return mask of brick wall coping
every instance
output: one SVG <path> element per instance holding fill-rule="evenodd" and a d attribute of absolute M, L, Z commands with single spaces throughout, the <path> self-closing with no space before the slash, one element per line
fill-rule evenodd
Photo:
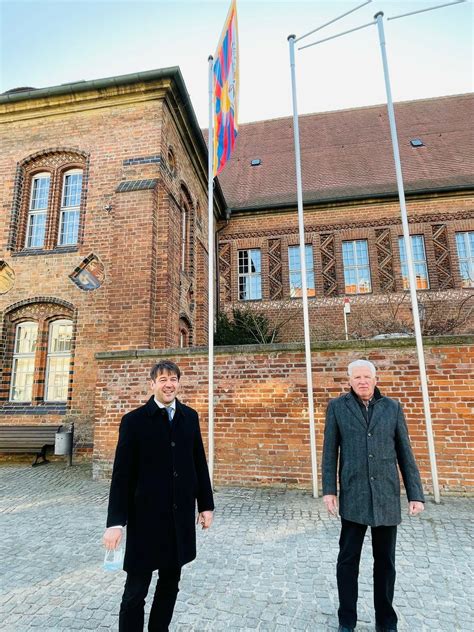
<path fill-rule="evenodd" d="M 313 351 L 356 349 L 391 348 L 404 348 L 416 346 L 415 337 L 408 338 L 380 339 L 342 341 L 324 341 L 312 343 L 311 347 Z M 124 350 L 96 353 L 95 358 L 99 361 L 103 360 L 182 356 L 207 355 L 207 347 L 193 347 L 191 348 L 183 348 Z M 215 347 L 214 351 L 215 355 L 228 354 L 265 353 L 276 353 L 286 351 L 304 351 L 304 343 L 279 343 L 275 344 L 249 345 L 222 346 Z M 427 337 L 423 339 L 424 345 L 428 347 L 441 346 L 458 346 L 474 344 L 474 335 L 445 335 L 447 336 Z"/>

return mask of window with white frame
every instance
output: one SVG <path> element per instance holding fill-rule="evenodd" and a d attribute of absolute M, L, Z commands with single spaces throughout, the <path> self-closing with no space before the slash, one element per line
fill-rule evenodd
<path fill-rule="evenodd" d="M 429 289 L 430 285 L 429 280 L 424 240 L 423 235 L 410 235 L 416 284 L 416 289 L 419 290 Z M 399 237 L 399 247 L 401 266 L 403 289 L 408 290 L 409 286 L 408 266 L 404 237 Z"/>
<path fill-rule="evenodd" d="M 246 250 L 239 250 L 238 255 L 239 295 L 239 300 L 257 300 L 262 298 L 261 277 L 261 253 L 260 249 L 250 249 Z"/>
<path fill-rule="evenodd" d="M 64 173 L 63 179 L 58 240 L 58 245 L 63 246 L 76 244 L 78 240 L 82 186 L 83 173 L 81 169 L 73 169 Z"/>
<path fill-rule="evenodd" d="M 300 252 L 300 246 L 288 246 L 289 277 L 290 291 L 290 297 L 302 297 L 302 276 Z M 315 288 L 313 254 L 313 248 L 311 244 L 305 244 L 306 281 L 308 296 L 315 296 Z"/>
<path fill-rule="evenodd" d="M 38 334 L 38 322 L 21 322 L 16 326 L 12 368 L 11 384 L 10 391 L 10 401 L 19 402 L 31 402 L 34 377 L 36 345 Z"/>
<path fill-rule="evenodd" d="M 367 240 L 354 240 L 352 241 L 343 241 L 342 246 L 345 289 L 345 294 L 355 294 L 370 293 L 372 290 Z"/>
<path fill-rule="evenodd" d="M 63 402 L 67 400 L 68 389 L 71 358 L 72 334 L 72 321 L 63 319 L 52 322 L 49 327 L 48 348 L 46 371 L 46 378 L 45 401 L 54 402 Z"/>
<path fill-rule="evenodd" d="M 474 231 L 470 231 L 466 232 L 460 232 L 456 233 L 456 243 L 462 287 L 469 288 L 474 287 Z"/>
<path fill-rule="evenodd" d="M 44 247 L 46 228 L 46 223 L 48 211 L 48 203 L 51 177 L 49 173 L 38 173 L 32 178 L 26 233 L 26 248 L 40 248 Z"/>

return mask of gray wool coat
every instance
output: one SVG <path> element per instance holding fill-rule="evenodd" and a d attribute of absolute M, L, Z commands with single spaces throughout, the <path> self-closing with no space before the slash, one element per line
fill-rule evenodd
<path fill-rule="evenodd" d="M 373 526 L 393 526 L 401 523 L 400 482 L 398 468 L 401 472 L 408 500 L 424 502 L 421 480 L 411 447 L 408 432 L 401 405 L 398 401 L 382 396 L 375 401 L 371 420 L 368 426 L 359 404 L 350 392 L 330 402 L 327 409 L 322 464 L 322 483 L 324 495 L 337 495 L 337 469 L 339 474 L 339 511 L 342 518 L 357 523 Z"/>

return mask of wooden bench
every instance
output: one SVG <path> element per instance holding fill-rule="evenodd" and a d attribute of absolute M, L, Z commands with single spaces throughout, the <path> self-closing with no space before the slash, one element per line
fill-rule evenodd
<path fill-rule="evenodd" d="M 46 458 L 46 447 L 55 445 L 55 436 L 62 426 L 54 425 L 47 425 L 25 426 L 20 425 L 14 426 L 0 426 L 0 452 L 15 453 L 36 453 L 36 458 L 32 467 L 50 462 Z M 43 459 L 38 462 L 39 458 Z"/>

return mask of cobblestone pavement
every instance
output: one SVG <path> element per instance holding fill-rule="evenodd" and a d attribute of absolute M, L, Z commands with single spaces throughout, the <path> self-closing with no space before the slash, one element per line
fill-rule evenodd
<path fill-rule="evenodd" d="M 171 631 L 246 631 L 279 632 L 298 631 L 323 632 L 337 629 L 335 567 L 339 526 L 338 520 L 327 518 L 322 502 L 301 491 L 265 489 L 222 489 L 217 492 L 215 524 L 209 532 L 198 532 L 198 560 L 185 567 Z M 117 630 L 117 613 L 125 576 L 123 572 L 106 572 L 101 568 L 103 553 L 100 542 L 104 526 L 108 487 L 106 483 L 92 480 L 89 465 L 83 464 L 69 468 L 58 462 L 34 469 L 26 464 L 0 464 L 0 630 L 11 632 L 32 631 Z M 472 564 L 472 514 L 474 499 L 446 498 L 439 507 L 430 502 L 421 518 L 405 518 L 399 530 L 396 596 L 400 631 L 474 631 Z M 358 632 L 374 631 L 372 602 L 370 542 L 365 544 L 361 566 Z"/>

